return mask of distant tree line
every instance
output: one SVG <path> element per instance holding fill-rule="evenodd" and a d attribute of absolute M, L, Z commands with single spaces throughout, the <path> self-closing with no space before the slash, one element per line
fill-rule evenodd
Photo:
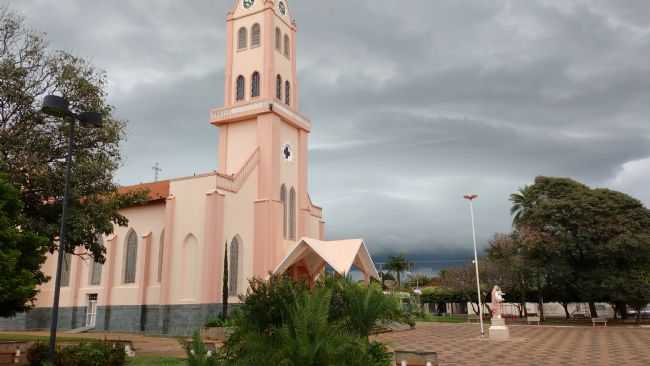
<path fill-rule="evenodd" d="M 563 305 L 566 317 L 570 318 L 569 303 L 588 302 L 591 317 L 599 317 L 595 303 L 604 302 L 611 304 L 617 317 L 628 318 L 628 308 L 635 310 L 637 318 L 650 301 L 650 211 L 639 201 L 625 194 L 607 189 L 593 189 L 569 178 L 537 177 L 533 185 L 522 188 L 511 196 L 513 223 L 513 232 L 494 235 L 485 257 L 479 259 L 483 301 L 488 303 L 490 288 L 497 284 L 505 290 L 508 301 L 517 304 L 521 316 L 527 316 L 525 302 L 556 302 Z M 472 302 L 474 311 L 478 314 L 475 273 L 473 263 L 466 266 L 444 270 L 440 274 L 441 287 L 424 293 L 422 301 L 431 303 L 460 302 Z M 541 305 L 539 316 L 544 316 Z"/>

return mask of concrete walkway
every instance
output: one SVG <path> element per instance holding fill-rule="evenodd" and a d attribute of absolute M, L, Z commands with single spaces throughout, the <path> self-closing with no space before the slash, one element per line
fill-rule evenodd
<path fill-rule="evenodd" d="M 641 328 L 621 326 L 617 327 L 553 326 L 533 326 L 515 325 L 510 327 L 512 340 L 504 342 L 497 342 L 479 338 L 480 331 L 478 324 L 457 324 L 419 323 L 416 329 L 385 334 L 375 337 L 395 349 L 415 351 L 430 351 L 437 352 L 441 366 L 480 365 L 519 366 L 524 365 L 537 366 L 554 365 L 586 365 L 645 366 L 650 365 L 650 328 Z M 129 340 L 133 343 L 138 355 L 150 355 L 174 357 L 184 357 L 185 354 L 177 339 L 118 333 L 100 333 L 72 334 L 60 333 L 59 337 L 69 337 L 94 339 Z M 21 332 L 20 334 L 47 336 L 47 332 Z"/>
<path fill-rule="evenodd" d="M 501 366 L 588 365 L 645 366 L 650 365 L 650 329 L 630 327 L 600 327 L 596 328 L 579 326 L 510 326 L 512 339 L 503 343 L 480 338 L 480 327 L 476 324 L 456 324 L 420 323 L 415 330 L 379 335 L 377 339 L 386 343 L 395 349 L 414 351 L 430 351 L 437 352 L 441 366 L 474 365 L 497 365 Z"/>

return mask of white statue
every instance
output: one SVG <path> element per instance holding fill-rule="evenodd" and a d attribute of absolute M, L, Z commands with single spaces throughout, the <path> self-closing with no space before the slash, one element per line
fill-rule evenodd
<path fill-rule="evenodd" d="M 491 295 L 491 300 L 492 314 L 494 318 L 502 319 L 502 304 L 504 300 L 505 293 L 501 289 L 499 286 L 494 286 Z"/>

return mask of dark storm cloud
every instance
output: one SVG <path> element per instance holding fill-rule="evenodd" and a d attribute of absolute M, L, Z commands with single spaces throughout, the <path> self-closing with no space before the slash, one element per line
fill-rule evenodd
<path fill-rule="evenodd" d="M 494 232 L 510 230 L 508 194 L 540 175 L 572 176 L 589 184 L 621 189 L 650 203 L 650 122 L 650 7 L 645 0 L 427 1 L 323 1 L 306 0 L 290 2 L 299 27 L 298 49 L 302 112 L 313 120 L 310 179 L 312 199 L 326 208 L 329 238 L 365 237 L 375 254 L 410 252 L 426 258 L 466 257 L 471 239 L 468 210 L 461 194 L 471 191 L 482 195 L 476 207 L 479 235 L 483 246 Z M 151 166 L 158 160 L 169 177 L 215 169 L 217 133 L 207 122 L 208 109 L 222 105 L 225 15 L 232 1 L 123 0 L 111 2 L 23 0 L 9 2 L 33 27 L 48 33 L 54 47 L 66 49 L 87 58 L 109 73 L 111 99 L 121 117 L 130 121 L 124 152 L 126 159 L 118 178 L 124 185 L 152 179 Z"/>

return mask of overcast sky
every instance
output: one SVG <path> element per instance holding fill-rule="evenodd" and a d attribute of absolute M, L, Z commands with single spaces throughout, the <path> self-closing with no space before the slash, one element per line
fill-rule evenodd
<path fill-rule="evenodd" d="M 469 210 L 461 195 L 471 191 L 481 195 L 476 205 L 478 235 L 483 247 L 493 233 L 510 230 L 509 194 L 541 175 L 573 177 L 591 185 L 620 189 L 650 204 L 650 6 L 647 0 L 487 0 L 483 1 L 453 0 L 293 0 L 290 5 L 299 27 L 298 60 L 302 112 L 312 119 L 310 189 L 313 200 L 325 208 L 328 238 L 364 237 L 376 255 L 403 251 L 437 259 L 466 257 L 471 244 Z M 122 185 L 152 180 L 154 162 L 161 163 L 163 179 L 215 170 L 218 133 L 208 122 L 208 110 L 223 105 L 223 85 L 225 16 L 234 0 L 122 0 L 100 1 L 74 0 L 0 0 L 25 16 L 29 25 L 48 34 L 52 46 L 86 58 L 109 74 L 111 100 L 119 117 L 128 120 L 128 138 L 123 147 L 125 160 L 117 178 Z"/>

